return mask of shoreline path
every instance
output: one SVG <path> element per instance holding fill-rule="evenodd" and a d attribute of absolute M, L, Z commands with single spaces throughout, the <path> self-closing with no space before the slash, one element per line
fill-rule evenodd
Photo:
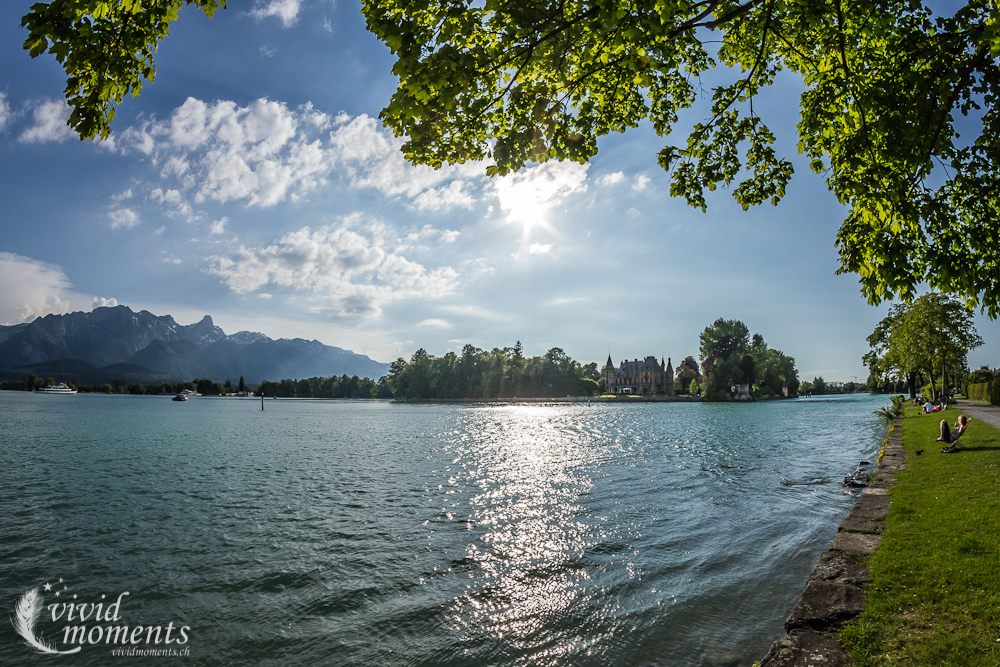
<path fill-rule="evenodd" d="M 999 429 L 1000 429 L 1000 406 L 985 404 L 967 400 L 955 400 L 954 406 L 971 416 Z"/>

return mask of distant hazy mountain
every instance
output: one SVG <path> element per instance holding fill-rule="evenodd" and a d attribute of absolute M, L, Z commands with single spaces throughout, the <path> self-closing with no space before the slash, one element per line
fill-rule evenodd
<path fill-rule="evenodd" d="M 141 374 L 142 369 L 147 369 L 151 380 L 166 377 L 187 381 L 196 377 L 236 382 L 241 375 L 251 385 L 267 380 L 348 374 L 377 379 L 387 373 L 389 366 L 353 352 L 302 339 L 271 339 L 260 333 L 243 331 L 228 337 L 207 315 L 197 324 L 180 326 L 169 315 L 157 316 L 145 311 L 135 312 L 124 305 L 64 315 L 50 315 L 26 324 L 0 328 L 0 370 L 30 372 L 46 367 L 58 376 L 90 368 L 87 376 L 104 375 L 101 371 L 126 370 L 131 378 Z"/>

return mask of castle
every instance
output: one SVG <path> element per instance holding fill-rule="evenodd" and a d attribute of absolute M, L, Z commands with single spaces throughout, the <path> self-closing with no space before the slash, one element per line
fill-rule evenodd
<path fill-rule="evenodd" d="M 648 356 L 642 361 L 635 359 L 631 361 L 625 360 L 615 369 L 610 353 L 603 373 L 606 394 L 633 394 L 674 396 L 674 373 L 670 359 L 664 364 L 662 358 L 658 363 L 654 356 Z"/>

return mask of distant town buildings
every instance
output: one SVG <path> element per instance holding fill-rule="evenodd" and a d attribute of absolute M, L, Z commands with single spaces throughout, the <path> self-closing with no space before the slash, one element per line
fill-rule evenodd
<path fill-rule="evenodd" d="M 674 373 L 670 359 L 664 364 L 662 358 L 658 363 L 654 356 L 648 356 L 643 360 L 625 360 L 616 368 L 609 353 L 607 362 L 603 372 L 605 383 L 605 393 L 612 394 L 664 395 L 674 396 Z"/>

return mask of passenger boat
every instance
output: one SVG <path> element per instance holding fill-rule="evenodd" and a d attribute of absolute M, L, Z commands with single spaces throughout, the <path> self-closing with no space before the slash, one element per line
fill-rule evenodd
<path fill-rule="evenodd" d="M 49 386 L 35 389 L 33 393 L 46 394 L 55 394 L 72 395 L 77 393 L 77 390 L 68 387 L 65 383 L 61 383 L 55 386 Z"/>

